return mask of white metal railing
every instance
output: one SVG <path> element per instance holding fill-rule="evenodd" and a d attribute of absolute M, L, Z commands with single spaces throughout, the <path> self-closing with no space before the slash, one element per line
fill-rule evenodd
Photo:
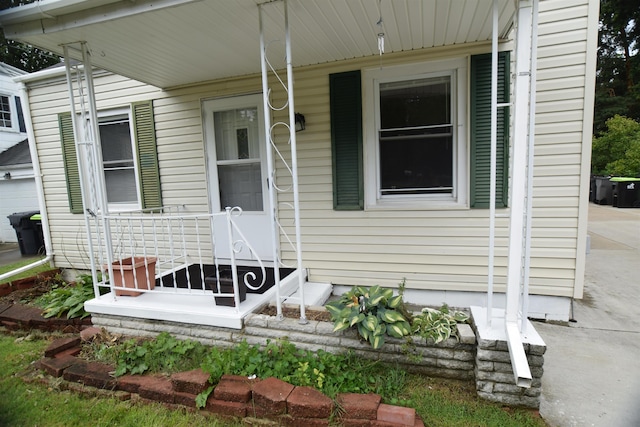
<path fill-rule="evenodd" d="M 112 213 L 104 215 L 93 214 L 91 238 L 100 242 L 111 241 L 111 251 L 106 251 L 107 245 L 94 245 L 96 252 L 93 258 L 97 261 L 93 267 L 98 280 L 94 281 L 96 296 L 110 290 L 114 297 L 137 295 L 150 292 L 168 292 L 191 295 L 206 295 L 216 297 L 216 301 L 232 300 L 237 311 L 240 305 L 240 285 L 252 290 L 258 290 L 265 286 L 267 275 L 264 264 L 236 222 L 242 211 L 238 206 L 219 213 L 188 213 L 180 206 L 146 210 Z M 227 232 L 226 239 L 220 238 L 221 244 L 228 244 L 224 251 L 225 258 L 218 256 L 216 237 L 213 231 L 217 222 L 225 222 Z M 252 267 L 239 267 L 236 255 L 246 247 L 252 255 Z M 111 231 L 109 236 L 103 235 L 105 229 Z"/>

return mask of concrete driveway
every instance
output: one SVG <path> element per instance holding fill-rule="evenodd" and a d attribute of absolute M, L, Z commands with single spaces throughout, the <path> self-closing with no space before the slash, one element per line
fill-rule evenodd
<path fill-rule="evenodd" d="M 574 302 L 574 321 L 567 325 L 536 323 L 535 327 L 547 344 L 542 382 L 543 389 L 541 415 L 553 427 L 579 426 L 639 427 L 640 421 L 640 209 L 625 209 L 590 204 L 588 230 L 591 237 L 591 247 L 587 257 L 584 298 Z"/>

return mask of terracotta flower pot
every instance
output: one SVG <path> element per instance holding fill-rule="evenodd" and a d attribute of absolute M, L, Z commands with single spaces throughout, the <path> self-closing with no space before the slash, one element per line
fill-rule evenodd
<path fill-rule="evenodd" d="M 155 288 L 155 273 L 156 257 L 147 257 L 145 266 L 145 257 L 129 257 L 112 263 L 113 273 L 113 282 L 116 287 L 123 287 L 135 289 L 141 289 L 150 290 Z M 138 296 L 143 292 L 116 289 L 116 296 Z"/>

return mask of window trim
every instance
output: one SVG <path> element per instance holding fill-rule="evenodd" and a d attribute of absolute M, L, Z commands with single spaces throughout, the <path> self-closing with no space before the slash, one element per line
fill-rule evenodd
<path fill-rule="evenodd" d="M 103 110 L 97 111 L 98 125 L 98 130 L 102 120 L 113 119 L 126 116 L 129 123 L 129 133 L 133 159 L 137 201 L 134 203 L 109 203 L 107 199 L 109 212 L 119 212 L 135 210 L 140 210 L 142 205 L 142 194 L 140 180 L 140 167 L 137 152 L 134 129 L 134 121 L 132 108 L 128 107 L 121 108 Z M 102 158 L 102 153 L 100 153 L 101 166 L 104 180 L 104 161 Z M 105 182 L 105 198 L 106 196 L 106 179 Z"/>
<path fill-rule="evenodd" d="M 364 153 L 364 193 L 366 210 L 383 209 L 435 209 L 468 208 L 468 182 L 469 178 L 468 163 L 469 150 L 467 125 L 469 96 L 468 91 L 468 56 L 445 60 L 433 61 L 363 70 L 363 81 Z M 380 119 L 379 91 L 380 83 L 450 75 L 453 108 L 452 119 L 454 134 L 454 154 L 453 194 L 435 194 L 382 196 L 381 192 L 378 131 Z"/>
<path fill-rule="evenodd" d="M 4 131 L 8 131 L 17 132 L 16 122 L 15 118 L 16 112 L 15 99 L 12 95 L 5 93 L 0 93 L 0 97 L 7 97 L 7 104 L 9 116 L 9 120 L 11 124 L 10 126 L 3 126 L 4 120 L 0 120 L 0 128 Z M 4 110 L 0 110 L 0 114 L 4 112 Z"/>

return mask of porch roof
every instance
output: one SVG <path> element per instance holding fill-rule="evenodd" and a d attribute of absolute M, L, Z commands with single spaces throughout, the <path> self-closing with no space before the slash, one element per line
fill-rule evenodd
<path fill-rule="evenodd" d="M 92 54 L 92 64 L 97 67 L 163 88 L 171 87 L 260 72 L 259 27 L 259 5 L 263 0 L 87 0 L 41 0 L 33 3 L 0 11 L 0 22 L 7 38 L 20 41 L 62 55 L 62 45 L 83 41 L 87 42 Z M 491 17 L 493 0 L 349 0 L 288 0 L 292 50 L 292 63 L 294 67 L 378 54 L 377 34 L 382 31 L 377 23 L 382 15 L 386 52 L 406 51 L 424 48 L 486 41 L 491 39 L 492 31 Z M 282 1 L 274 1 L 264 6 L 265 36 L 266 41 L 282 38 L 284 23 Z M 504 37 L 511 27 L 516 7 L 514 0 L 499 0 L 499 35 Z M 273 58 L 285 58 L 283 42 L 269 45 L 269 55 Z M 81 60 L 80 52 L 72 49 L 69 56 Z M 279 68 L 285 66 L 283 62 L 273 66 Z"/>

